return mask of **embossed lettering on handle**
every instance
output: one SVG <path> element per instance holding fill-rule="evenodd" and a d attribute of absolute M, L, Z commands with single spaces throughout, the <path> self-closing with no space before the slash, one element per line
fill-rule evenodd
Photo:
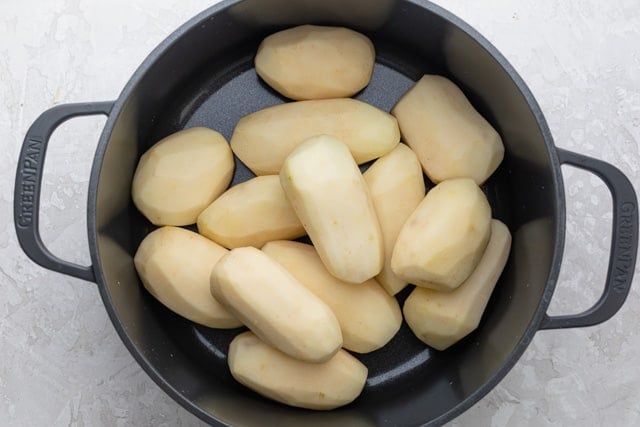
<path fill-rule="evenodd" d="M 20 198 L 19 196 L 20 211 L 17 222 L 18 226 L 22 228 L 30 226 L 33 220 L 34 204 L 35 195 L 37 187 L 37 175 L 41 166 L 40 161 L 42 146 L 42 141 L 35 138 L 31 138 L 26 141 L 26 155 L 20 167 L 20 173 L 22 177 L 22 181 L 19 190 Z"/>
<path fill-rule="evenodd" d="M 61 123 L 74 117 L 100 114 L 109 115 L 114 102 L 102 102 L 100 103 L 68 104 L 54 107 L 42 113 L 30 127 L 24 140 L 18 163 L 16 175 L 14 194 L 14 217 L 15 227 L 19 243 L 27 256 L 40 265 L 49 269 L 89 281 L 95 281 L 93 268 L 89 266 L 80 266 L 60 259 L 54 255 L 44 246 L 39 231 L 39 206 L 41 185 L 44 161 L 47 145 L 52 134 Z"/>
<path fill-rule="evenodd" d="M 593 307 L 582 313 L 575 315 L 553 316 L 545 315 L 540 325 L 540 329 L 550 329 L 589 326 L 604 322 L 613 316 L 623 305 L 631 288 L 638 247 L 638 222 L 637 199 L 633 186 L 625 175 L 615 167 L 605 162 L 567 151 L 558 149 L 558 154 L 561 163 L 569 164 L 591 172 L 601 178 L 607 186 L 611 193 L 613 202 L 613 220 L 611 250 L 607 276 L 603 294 Z"/>
<path fill-rule="evenodd" d="M 634 226 L 633 222 L 634 216 L 637 216 L 636 211 L 636 205 L 630 202 L 626 202 L 621 205 L 619 214 L 617 231 L 619 237 L 617 247 L 618 256 L 615 261 L 614 267 L 613 288 L 615 292 L 622 293 L 627 291 L 626 283 L 631 281 L 630 275 L 633 274 L 635 264 L 634 241 Z"/>

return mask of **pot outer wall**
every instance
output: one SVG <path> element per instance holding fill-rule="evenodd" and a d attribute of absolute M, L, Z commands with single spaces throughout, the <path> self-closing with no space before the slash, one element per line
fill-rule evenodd
<path fill-rule="evenodd" d="M 286 415 L 295 425 L 310 417 L 321 423 L 390 421 L 402 425 L 415 425 L 469 405 L 500 379 L 528 344 L 548 303 L 558 270 L 564 230 L 564 199 L 554 147 L 543 117 L 528 91 L 501 56 L 493 57 L 488 44 L 454 17 L 428 4 L 437 13 L 410 2 L 379 2 L 365 9 L 360 1 L 340 1 L 342 13 L 335 15 L 337 2 L 327 2 L 316 10 L 290 7 L 281 15 L 282 7 L 246 2 L 219 4 L 215 13 L 205 12 L 168 39 L 135 74 L 111 112 L 94 163 L 90 201 L 95 200 L 95 240 L 94 265 L 101 265 L 97 275 L 102 295 L 113 322 L 140 363 L 177 398 L 228 422 L 251 425 L 261 420 L 277 420 Z M 476 334 L 445 353 L 430 352 L 409 336 L 406 328 L 394 341 L 405 342 L 402 349 L 392 345 L 380 354 L 364 357 L 371 370 L 367 389 L 354 405 L 326 416 L 311 415 L 266 403 L 232 384 L 221 357 L 211 359 L 211 348 L 224 350 L 232 333 L 213 332 L 184 322 L 156 305 L 139 285 L 130 257 L 151 227 L 129 202 L 130 181 L 139 156 L 158 139 L 182 128 L 205 124 L 230 137 L 234 124 L 244 115 L 282 100 L 262 84 L 251 69 L 252 57 L 261 38 L 280 28 L 307 22 L 344 25 L 367 33 L 376 44 L 378 62 L 373 83 L 358 97 L 388 111 L 407 88 L 424 73 L 444 74 L 460 85 L 476 108 L 494 125 L 503 137 L 507 153 L 503 165 L 483 187 L 492 204 L 495 216 L 508 224 L 514 235 L 513 253 L 489 307 L 484 324 Z M 249 174 L 240 163 L 233 182 L 247 179 Z M 348 13 L 349 5 L 363 14 Z"/>

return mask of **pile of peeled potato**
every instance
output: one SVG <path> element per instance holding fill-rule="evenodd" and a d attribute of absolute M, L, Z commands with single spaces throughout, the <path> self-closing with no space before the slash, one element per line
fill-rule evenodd
<path fill-rule="evenodd" d="M 292 406 L 326 410 L 350 403 L 362 392 L 368 369 L 347 351 L 366 354 L 387 344 L 401 327 L 402 313 L 394 295 L 411 283 L 416 286 L 403 306 L 404 318 L 417 337 L 431 347 L 442 351 L 476 329 L 492 291 L 507 261 L 511 240 L 507 226 L 492 218 L 491 207 L 479 186 L 496 170 L 505 153 L 501 139 L 491 125 L 478 113 L 455 84 L 442 76 L 424 75 L 398 102 L 390 114 L 350 97 L 369 84 L 375 60 L 375 50 L 368 37 L 348 29 L 305 25 L 273 34 L 262 41 L 255 58 L 256 73 L 277 92 L 296 101 L 266 108 L 239 119 L 229 144 L 217 131 L 196 127 L 175 133 L 153 145 L 140 159 L 132 184 L 133 202 L 149 221 L 160 227 L 145 237 L 135 256 L 135 266 L 146 289 L 172 311 L 192 321 L 213 328 L 247 327 L 250 331 L 238 334 L 229 347 L 228 362 L 233 378 L 262 395 Z M 234 170 L 234 154 L 257 176 L 228 189 Z M 425 196 L 424 173 L 435 185 Z M 314 245 L 292 241 L 307 234 Z M 179 227 L 196 223 L 199 234 Z M 363 174 L 357 165 L 372 161 Z"/>

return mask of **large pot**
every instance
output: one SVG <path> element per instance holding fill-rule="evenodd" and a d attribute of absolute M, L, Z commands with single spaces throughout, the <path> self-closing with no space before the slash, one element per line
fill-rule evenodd
<path fill-rule="evenodd" d="M 462 413 L 495 386 L 514 365 L 538 330 L 587 326 L 605 321 L 622 306 L 632 283 L 638 240 L 637 200 L 631 184 L 621 172 L 609 164 L 556 148 L 539 107 L 520 77 L 491 44 L 461 20 L 431 3 L 406 0 L 311 0 L 292 2 L 285 0 L 228 0 L 208 9 L 177 30 L 146 59 L 115 102 L 60 105 L 42 114 L 28 130 L 20 156 L 15 189 L 15 225 L 21 247 L 32 260 L 52 270 L 97 283 L 105 306 L 120 337 L 143 369 L 172 397 L 197 416 L 210 423 L 250 426 L 414 425 L 442 423 Z M 491 201 L 494 216 L 507 223 L 514 237 L 511 257 L 477 331 L 444 352 L 430 350 L 413 337 L 406 325 L 384 349 L 361 357 L 371 373 L 362 397 L 347 407 L 326 413 L 293 409 L 266 400 L 234 383 L 225 360 L 228 343 L 238 331 L 220 331 L 198 326 L 175 315 L 153 299 L 140 284 L 131 258 L 142 238 L 153 228 L 131 203 L 130 186 L 134 168 L 142 152 L 163 136 L 186 127 L 202 125 L 217 129 L 229 138 L 239 117 L 283 100 L 258 80 L 251 63 L 259 40 L 275 30 L 304 22 L 343 25 L 368 33 L 377 47 L 377 63 L 372 84 L 357 97 L 389 111 L 402 93 L 423 73 L 443 73 L 460 85 L 477 109 L 498 129 L 507 148 L 504 163 L 483 188 Z M 94 158 L 88 195 L 88 234 L 92 265 L 86 268 L 58 259 L 45 248 L 38 233 L 39 196 L 45 152 L 50 135 L 59 124 L 75 116 L 105 114 L 108 118 Z M 613 195 L 613 232 L 609 267 L 604 294 L 594 307 L 579 315 L 554 317 L 545 314 L 560 270 L 565 233 L 565 202 L 560 165 L 566 162 L 601 176 Z M 251 174 L 238 163 L 234 183 L 247 179 Z"/>

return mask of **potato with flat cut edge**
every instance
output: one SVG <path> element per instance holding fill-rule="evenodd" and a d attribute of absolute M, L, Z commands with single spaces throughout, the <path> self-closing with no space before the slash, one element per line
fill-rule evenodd
<path fill-rule="evenodd" d="M 194 322 L 213 328 L 233 328 L 242 326 L 241 322 L 221 305 L 210 293 L 209 277 L 216 262 L 228 252 L 225 248 L 191 231 L 176 227 L 166 226 L 149 233 L 139 246 L 134 258 L 135 267 L 146 289 L 163 304 L 176 313 Z"/>
<path fill-rule="evenodd" d="M 324 134 L 309 139 L 296 148 L 287 158 L 280 172 L 280 180 L 285 193 L 315 246 L 321 259 L 332 275 L 346 282 L 361 283 L 379 274 L 384 262 L 384 257 L 382 236 L 372 201 L 366 184 L 346 145 L 336 138 Z"/>
<path fill-rule="evenodd" d="M 149 221 L 156 225 L 189 225 L 195 223 L 198 215 L 224 191 L 231 181 L 235 165 L 233 155 L 225 138 L 217 132 L 206 128 L 191 128 L 173 134 L 161 140 L 142 155 L 133 178 L 132 189 L 132 197 L 135 205 Z"/>
<path fill-rule="evenodd" d="M 306 231 L 298 219 L 283 190 L 278 175 L 270 175 L 257 177 L 232 187 L 218 198 L 198 216 L 197 223 L 199 233 L 230 249 L 245 246 L 260 247 L 271 240 L 292 239 L 304 236 Z"/>
<path fill-rule="evenodd" d="M 426 196 L 402 227 L 392 254 L 391 264 L 393 272 L 403 279 L 418 286 L 429 287 L 437 290 L 450 291 L 456 288 L 472 273 L 480 259 L 489 240 L 491 229 L 491 209 L 484 193 L 471 179 L 456 179 L 442 182 L 428 192 Z"/>
<path fill-rule="evenodd" d="M 235 155 L 256 175 L 278 174 L 287 156 L 306 139 L 322 134 L 330 135 L 343 141 L 348 147 L 357 163 L 361 164 L 390 152 L 400 142 L 400 133 L 396 119 L 388 113 L 366 103 L 354 99 L 341 98 L 335 99 L 316 100 L 292 102 L 269 107 L 245 116 L 238 121 L 232 136 L 230 145 Z"/>
<path fill-rule="evenodd" d="M 265 38 L 259 46 L 255 59 L 255 72 L 274 89 L 286 97 L 297 100 L 319 99 L 349 97 L 363 89 L 370 81 L 375 60 L 375 49 L 370 40 L 362 34 L 346 28 L 310 25 L 302 25 L 275 33 Z"/>
<path fill-rule="evenodd" d="M 341 348 L 343 342 L 339 322 L 329 307 L 300 283 L 281 265 L 258 249 L 251 247 L 233 249 L 216 264 L 211 273 L 210 286 L 212 295 L 259 337 L 269 344 L 295 358 L 310 362 L 318 363 L 328 360 Z"/>
<path fill-rule="evenodd" d="M 471 178 L 480 186 L 496 169 L 504 157 L 504 148 L 501 137 L 496 131 L 475 109 L 467 99 L 462 91 L 452 82 L 444 77 L 435 75 L 425 75 L 402 97 L 391 112 L 398 120 L 403 139 L 415 152 L 429 178 L 435 183 L 449 179 Z"/>
<path fill-rule="evenodd" d="M 287 241 L 274 241 L 268 243 L 262 248 L 263 252 L 285 267 L 301 283 L 330 307 L 338 319 L 342 331 L 344 348 L 359 353 L 366 353 L 379 349 L 392 339 L 401 326 L 402 314 L 397 300 L 391 296 L 372 278 L 360 284 L 347 283 L 332 276 L 322 262 L 313 246 L 297 242 Z"/>
<path fill-rule="evenodd" d="M 492 220 L 492 228 L 491 237 L 482 257 L 474 271 L 458 288 L 451 292 L 440 292 L 424 288 L 416 288 L 407 299 L 403 309 L 406 321 L 411 329 L 418 338 L 435 349 L 444 350 L 464 337 L 477 328 L 488 301 L 509 257 L 511 242 L 511 236 L 507 227 L 498 220 Z"/>
<path fill-rule="evenodd" d="M 268 345 L 251 332 L 245 332 L 235 337 L 229 348 L 228 363 L 232 376 L 240 383 L 266 397 L 291 406 L 319 410 L 330 410 L 347 404 L 355 400 L 364 388 L 368 372 L 367 367 L 346 351 L 340 350 L 324 363 L 311 363 L 298 360 Z"/>
<path fill-rule="evenodd" d="M 391 268 L 391 258 L 398 234 L 405 222 L 425 196 L 425 185 L 422 171 L 419 161 L 411 149 L 404 144 L 399 144 L 394 150 L 375 161 L 363 175 L 368 186 L 380 225 L 384 241 L 385 263 L 381 272 L 375 278 L 391 296 L 401 291 L 408 283 L 395 275 Z"/>

